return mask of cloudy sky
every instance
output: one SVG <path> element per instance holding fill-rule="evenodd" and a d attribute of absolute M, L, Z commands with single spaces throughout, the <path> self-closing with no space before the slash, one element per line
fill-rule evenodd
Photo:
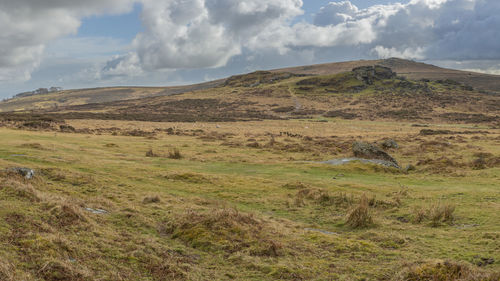
<path fill-rule="evenodd" d="M 72 88 L 120 85 L 174 85 L 206 81 L 253 70 L 338 61 L 398 57 L 433 63 L 441 66 L 500 74 L 500 0 L 362 0 L 340 1 L 310 0 L 67 0 L 0 0 L 0 97 L 4 98 L 20 92 L 42 87 L 58 86 Z"/>

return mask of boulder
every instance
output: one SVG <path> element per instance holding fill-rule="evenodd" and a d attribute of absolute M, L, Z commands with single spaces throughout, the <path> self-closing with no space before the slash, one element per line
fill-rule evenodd
<path fill-rule="evenodd" d="M 399 146 L 395 140 L 391 139 L 386 139 L 380 143 L 381 147 L 385 149 L 398 149 L 399 147 Z"/>
<path fill-rule="evenodd" d="M 31 179 L 34 177 L 35 173 L 35 171 L 29 168 L 17 167 L 9 169 L 9 171 L 16 173 L 26 178 L 27 179 Z"/>
<path fill-rule="evenodd" d="M 352 148 L 354 156 L 359 158 L 368 159 L 372 159 L 383 160 L 388 161 L 394 163 L 399 169 L 399 166 L 396 160 L 391 156 L 380 148 L 372 144 L 363 142 L 354 142 Z"/>
<path fill-rule="evenodd" d="M 383 166 L 388 167 L 392 167 L 397 169 L 401 168 L 398 165 L 390 161 L 375 159 L 354 158 L 343 158 L 341 159 L 334 159 L 322 162 L 321 163 L 337 166 L 348 164 L 354 162 L 358 162 L 370 164 L 374 164 Z"/>

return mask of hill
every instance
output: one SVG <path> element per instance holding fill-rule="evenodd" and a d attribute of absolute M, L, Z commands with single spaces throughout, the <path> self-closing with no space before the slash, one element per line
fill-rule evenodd
<path fill-rule="evenodd" d="M 200 121 L 219 122 L 288 119 L 313 119 L 336 118 L 366 120 L 461 123 L 481 123 L 493 126 L 499 126 L 500 106 L 500 95 L 495 93 L 485 93 L 453 80 L 411 80 L 399 75 L 390 68 L 381 65 L 356 67 L 350 71 L 327 75 L 316 75 L 296 74 L 289 72 L 276 72 L 262 71 L 230 77 L 216 87 L 209 88 L 172 95 L 160 95 L 138 99 L 55 107 L 31 112 L 31 116 L 35 115 L 56 120 L 75 119 L 132 120 L 163 122 L 193 122 Z M 1 119 L 14 121 L 22 117 L 18 114 L 5 113 L 0 115 Z"/>
<path fill-rule="evenodd" d="M 116 101 L 158 96 L 171 95 L 186 92 L 210 88 L 220 85 L 223 82 L 220 80 L 197 84 L 184 86 L 164 87 L 114 87 L 66 90 L 51 93 L 17 97 L 0 102 L 0 112 L 22 111 L 31 110 L 36 110 L 61 107 L 75 105 L 101 103 Z"/>
<path fill-rule="evenodd" d="M 0 102 L 0 112 L 52 109 L 69 106 L 104 103 L 152 97 L 165 96 L 210 89 L 223 85 L 228 86 L 234 86 L 226 82 L 229 78 L 193 85 L 170 87 L 120 87 L 68 90 L 52 93 L 19 97 Z M 434 81 L 452 80 L 462 84 L 471 86 L 478 91 L 487 93 L 500 92 L 500 76 L 446 69 L 427 64 L 406 60 L 393 58 L 384 60 L 365 60 L 324 64 L 271 70 L 272 73 L 288 73 L 296 76 L 313 75 L 332 75 L 350 71 L 355 67 L 379 65 L 389 67 L 400 76 L 403 76 L 411 80 L 419 80 L 426 79 Z"/>
<path fill-rule="evenodd" d="M 314 65 L 288 68 L 273 70 L 275 72 L 287 72 L 297 74 L 322 75 L 335 74 L 348 71 L 356 67 L 374 65 L 380 65 L 389 67 L 400 75 L 413 80 L 427 79 L 434 80 L 453 80 L 473 87 L 480 90 L 489 91 L 500 92 L 500 76 L 473 72 L 456 70 L 443 68 L 428 64 L 407 60 L 395 58 L 381 60 L 366 60 L 343 62 Z"/>

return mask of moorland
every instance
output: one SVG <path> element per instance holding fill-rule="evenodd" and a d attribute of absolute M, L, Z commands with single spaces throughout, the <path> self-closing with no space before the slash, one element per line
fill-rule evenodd
<path fill-rule="evenodd" d="M 254 72 L 174 91 L 165 88 L 129 88 L 126 96 L 113 96 L 114 88 L 75 90 L 13 99 L 0 103 L 0 244 L 0 280 L 500 280 L 500 111 L 499 76 L 448 70 L 404 60 L 391 59 L 380 61 L 362 61 Z M 17 168 L 26 168 L 35 172 L 32 176 Z M 390 161 L 367 163 L 359 159 Z"/>

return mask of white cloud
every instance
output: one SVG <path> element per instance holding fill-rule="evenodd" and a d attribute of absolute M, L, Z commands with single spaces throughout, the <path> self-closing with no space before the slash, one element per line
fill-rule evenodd
<path fill-rule="evenodd" d="M 0 25 L 2 29 L 0 36 L 0 82 L 24 81 L 30 79 L 32 71 L 38 67 L 46 44 L 56 39 L 67 35 L 76 33 L 82 17 L 92 15 L 104 13 L 118 13 L 130 10 L 132 1 L 126 0 L 91 0 L 87 1 L 73 0 L 0 0 Z"/>
<path fill-rule="evenodd" d="M 388 58 L 395 57 L 407 59 L 422 59 L 426 57 L 423 55 L 424 49 L 419 47 L 415 48 L 408 48 L 404 50 L 400 51 L 393 47 L 391 48 L 386 48 L 382 46 L 375 46 L 377 47 L 373 48 L 373 53 L 374 53 L 380 58 L 386 59 Z"/>
<path fill-rule="evenodd" d="M 143 0 L 143 10 L 142 19 L 146 31 L 138 35 L 134 43 L 143 66 L 148 70 L 161 69 L 198 68 L 218 67 L 226 65 L 231 58 L 242 53 L 242 49 L 246 46 L 248 41 L 256 38 L 264 29 L 288 25 L 288 21 L 301 14 L 302 0 L 248 0 L 244 1 L 224 0 L 173 0 L 167 1 Z"/>

